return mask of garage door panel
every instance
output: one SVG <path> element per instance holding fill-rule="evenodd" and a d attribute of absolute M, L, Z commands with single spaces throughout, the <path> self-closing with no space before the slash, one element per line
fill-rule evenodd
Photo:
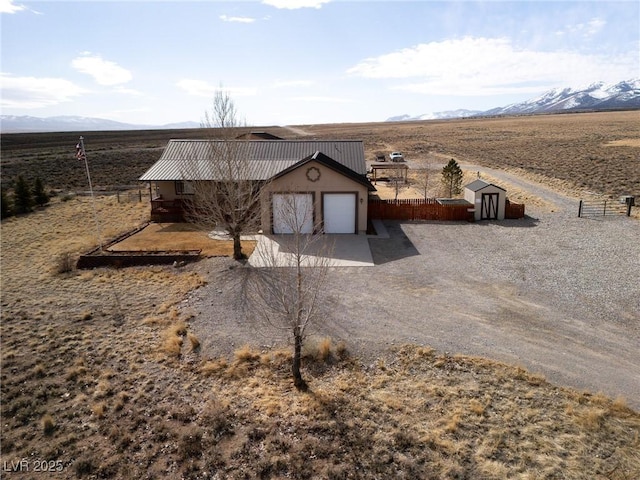
<path fill-rule="evenodd" d="M 325 193 L 323 196 L 323 206 L 324 228 L 325 233 L 343 233 L 352 234 L 356 232 L 356 193 Z"/>
<path fill-rule="evenodd" d="M 273 230 L 274 234 L 290 234 L 298 232 L 305 234 L 309 234 L 313 233 L 313 198 L 312 194 L 274 194 L 272 198 Z"/>

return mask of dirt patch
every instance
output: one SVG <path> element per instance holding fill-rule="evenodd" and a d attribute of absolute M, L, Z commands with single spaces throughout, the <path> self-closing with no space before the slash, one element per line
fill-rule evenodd
<path fill-rule="evenodd" d="M 640 148 L 640 139 L 636 138 L 627 138 L 629 139 L 624 139 L 612 141 L 605 143 L 604 146 L 609 147 L 629 147 Z"/>

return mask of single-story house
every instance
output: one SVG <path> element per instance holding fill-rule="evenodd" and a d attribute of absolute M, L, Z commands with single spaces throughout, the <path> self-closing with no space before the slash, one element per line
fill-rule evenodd
<path fill-rule="evenodd" d="M 366 164 L 363 141 L 283 140 L 230 140 L 170 140 L 160 159 L 139 179 L 149 183 L 152 194 L 152 221 L 177 221 L 182 217 L 184 200 L 193 201 L 197 204 L 190 181 L 220 181 L 207 165 L 214 160 L 217 152 L 232 148 L 243 161 L 243 169 L 248 180 L 264 184 L 261 199 L 261 226 L 264 233 L 290 233 L 280 214 L 282 202 L 295 199 L 296 208 L 302 209 L 301 214 L 313 219 L 304 228 L 306 233 L 316 230 L 326 233 L 365 233 L 367 228 L 368 193 L 376 190 L 366 176 Z"/>
<path fill-rule="evenodd" d="M 465 186 L 464 195 L 465 200 L 472 204 L 474 209 L 474 216 L 476 221 L 490 219 L 501 220 L 505 220 L 506 190 L 496 185 L 487 182 L 481 179 L 478 179 Z"/>

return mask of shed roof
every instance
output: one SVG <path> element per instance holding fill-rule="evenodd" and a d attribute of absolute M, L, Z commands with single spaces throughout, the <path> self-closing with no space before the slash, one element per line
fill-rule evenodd
<path fill-rule="evenodd" d="M 494 187 L 504 191 L 506 191 L 505 189 L 496 185 L 492 184 L 480 179 L 478 179 L 465 186 L 465 189 L 468 189 L 472 191 L 476 192 L 488 187 Z"/>
<path fill-rule="evenodd" d="M 242 175 L 244 179 L 255 180 L 266 180 L 319 151 L 358 175 L 366 175 L 366 163 L 362 141 L 325 141 L 281 140 L 277 141 L 263 140 L 244 141 L 196 140 L 170 140 L 159 160 L 139 178 L 143 181 L 208 180 L 216 180 L 222 177 L 216 173 L 219 167 L 211 160 L 217 157 L 225 157 L 242 163 Z"/>

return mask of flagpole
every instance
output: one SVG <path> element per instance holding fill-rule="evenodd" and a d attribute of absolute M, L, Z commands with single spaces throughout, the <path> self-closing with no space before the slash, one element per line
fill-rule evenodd
<path fill-rule="evenodd" d="M 92 200 L 94 219 L 100 250 L 102 253 L 103 247 L 102 238 L 100 226 L 98 219 L 96 204 L 91 180 L 89 167 L 84 145 L 84 140 L 83 136 L 80 136 L 79 141 L 78 155 L 84 160 L 89 187 Z"/>

